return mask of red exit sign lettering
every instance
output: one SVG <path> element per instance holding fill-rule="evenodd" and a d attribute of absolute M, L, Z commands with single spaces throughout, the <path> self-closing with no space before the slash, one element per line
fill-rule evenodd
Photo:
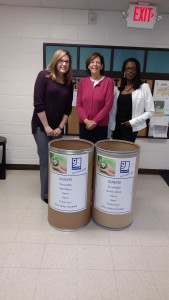
<path fill-rule="evenodd" d="M 157 11 L 156 13 L 156 8 L 155 6 L 137 5 L 131 4 L 129 8 L 126 20 L 127 20 L 127 26 L 129 27 L 146 28 L 151 29 L 153 28 L 156 21 Z"/>
<path fill-rule="evenodd" d="M 156 15 L 153 12 L 153 7 L 140 6 L 136 6 L 134 7 L 133 16 L 133 21 L 140 22 L 150 22 L 151 18 L 152 18 Z"/>

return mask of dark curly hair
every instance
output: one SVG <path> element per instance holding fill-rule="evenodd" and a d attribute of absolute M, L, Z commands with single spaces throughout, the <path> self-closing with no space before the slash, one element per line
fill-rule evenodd
<path fill-rule="evenodd" d="M 124 90 L 125 86 L 127 85 L 127 81 L 125 77 L 124 76 L 125 71 L 126 67 L 126 64 L 129 62 L 134 62 L 136 66 L 136 74 L 134 78 L 133 79 L 133 88 L 134 90 L 139 89 L 143 82 L 140 78 L 140 64 L 138 60 L 134 58 L 129 58 L 125 60 L 122 67 L 121 82 L 119 88 L 117 88 L 121 91 Z"/>

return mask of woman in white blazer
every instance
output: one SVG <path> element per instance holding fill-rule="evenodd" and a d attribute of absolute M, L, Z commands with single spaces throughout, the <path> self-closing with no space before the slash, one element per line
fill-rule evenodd
<path fill-rule="evenodd" d="M 148 83 L 143 83 L 140 79 L 140 64 L 137 59 L 130 58 L 125 60 L 123 64 L 122 70 L 121 83 L 119 87 L 115 89 L 114 102 L 112 109 L 109 115 L 109 127 L 108 125 L 109 132 L 108 137 L 110 138 L 111 133 L 113 130 L 113 139 L 124 140 L 128 141 L 135 142 L 137 135 L 138 131 L 146 127 L 146 120 L 153 116 L 154 112 L 154 104 L 151 92 Z"/>

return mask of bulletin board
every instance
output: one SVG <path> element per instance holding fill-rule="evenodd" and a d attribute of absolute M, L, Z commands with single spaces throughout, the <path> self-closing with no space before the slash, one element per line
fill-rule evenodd
<path fill-rule="evenodd" d="M 65 49 L 69 51 L 72 57 L 73 79 L 74 88 L 77 92 L 79 82 L 82 77 L 88 76 L 88 72 L 87 74 L 85 64 L 86 59 L 90 53 L 94 52 L 98 52 L 102 54 L 104 58 L 105 62 L 105 75 L 113 79 L 116 85 L 118 85 L 120 80 L 121 72 L 122 65 L 124 60 L 130 57 L 136 58 L 140 62 L 141 70 L 141 78 L 143 81 L 148 83 L 153 95 L 155 80 L 169 80 L 169 49 L 156 48 L 130 47 L 121 47 L 106 45 L 89 45 L 75 44 L 43 43 L 43 68 L 46 68 L 50 61 L 55 51 L 59 49 Z M 66 128 L 66 135 L 79 135 L 79 120 L 76 108 L 76 97 L 74 96 L 72 112 L 69 117 L 68 122 Z M 138 132 L 138 137 L 150 138 L 149 131 L 149 126 Z"/>
<path fill-rule="evenodd" d="M 169 114 L 169 80 L 155 80 L 153 97 L 155 109 L 155 113 L 153 117 L 150 120 L 149 130 L 148 135 L 157 138 L 168 138 L 168 134 Z"/>

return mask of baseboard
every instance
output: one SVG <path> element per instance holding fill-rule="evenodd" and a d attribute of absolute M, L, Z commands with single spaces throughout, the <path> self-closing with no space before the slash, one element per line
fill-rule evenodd
<path fill-rule="evenodd" d="M 39 170 L 39 165 L 35 165 L 19 164 L 7 164 L 6 167 L 6 169 L 13 170 Z M 160 175 L 165 173 L 169 173 L 169 170 L 163 169 L 147 169 L 139 168 L 138 173 L 141 174 L 145 174 Z"/>
<path fill-rule="evenodd" d="M 169 170 L 165 169 L 145 169 L 139 168 L 138 173 L 141 174 L 147 174 L 151 175 L 149 174 L 156 175 L 161 175 L 163 173 L 164 174 L 165 173 L 169 173 Z"/>
<path fill-rule="evenodd" d="M 39 170 L 39 165 L 35 165 L 19 164 L 7 164 L 6 167 L 6 169 L 11 170 Z"/>

